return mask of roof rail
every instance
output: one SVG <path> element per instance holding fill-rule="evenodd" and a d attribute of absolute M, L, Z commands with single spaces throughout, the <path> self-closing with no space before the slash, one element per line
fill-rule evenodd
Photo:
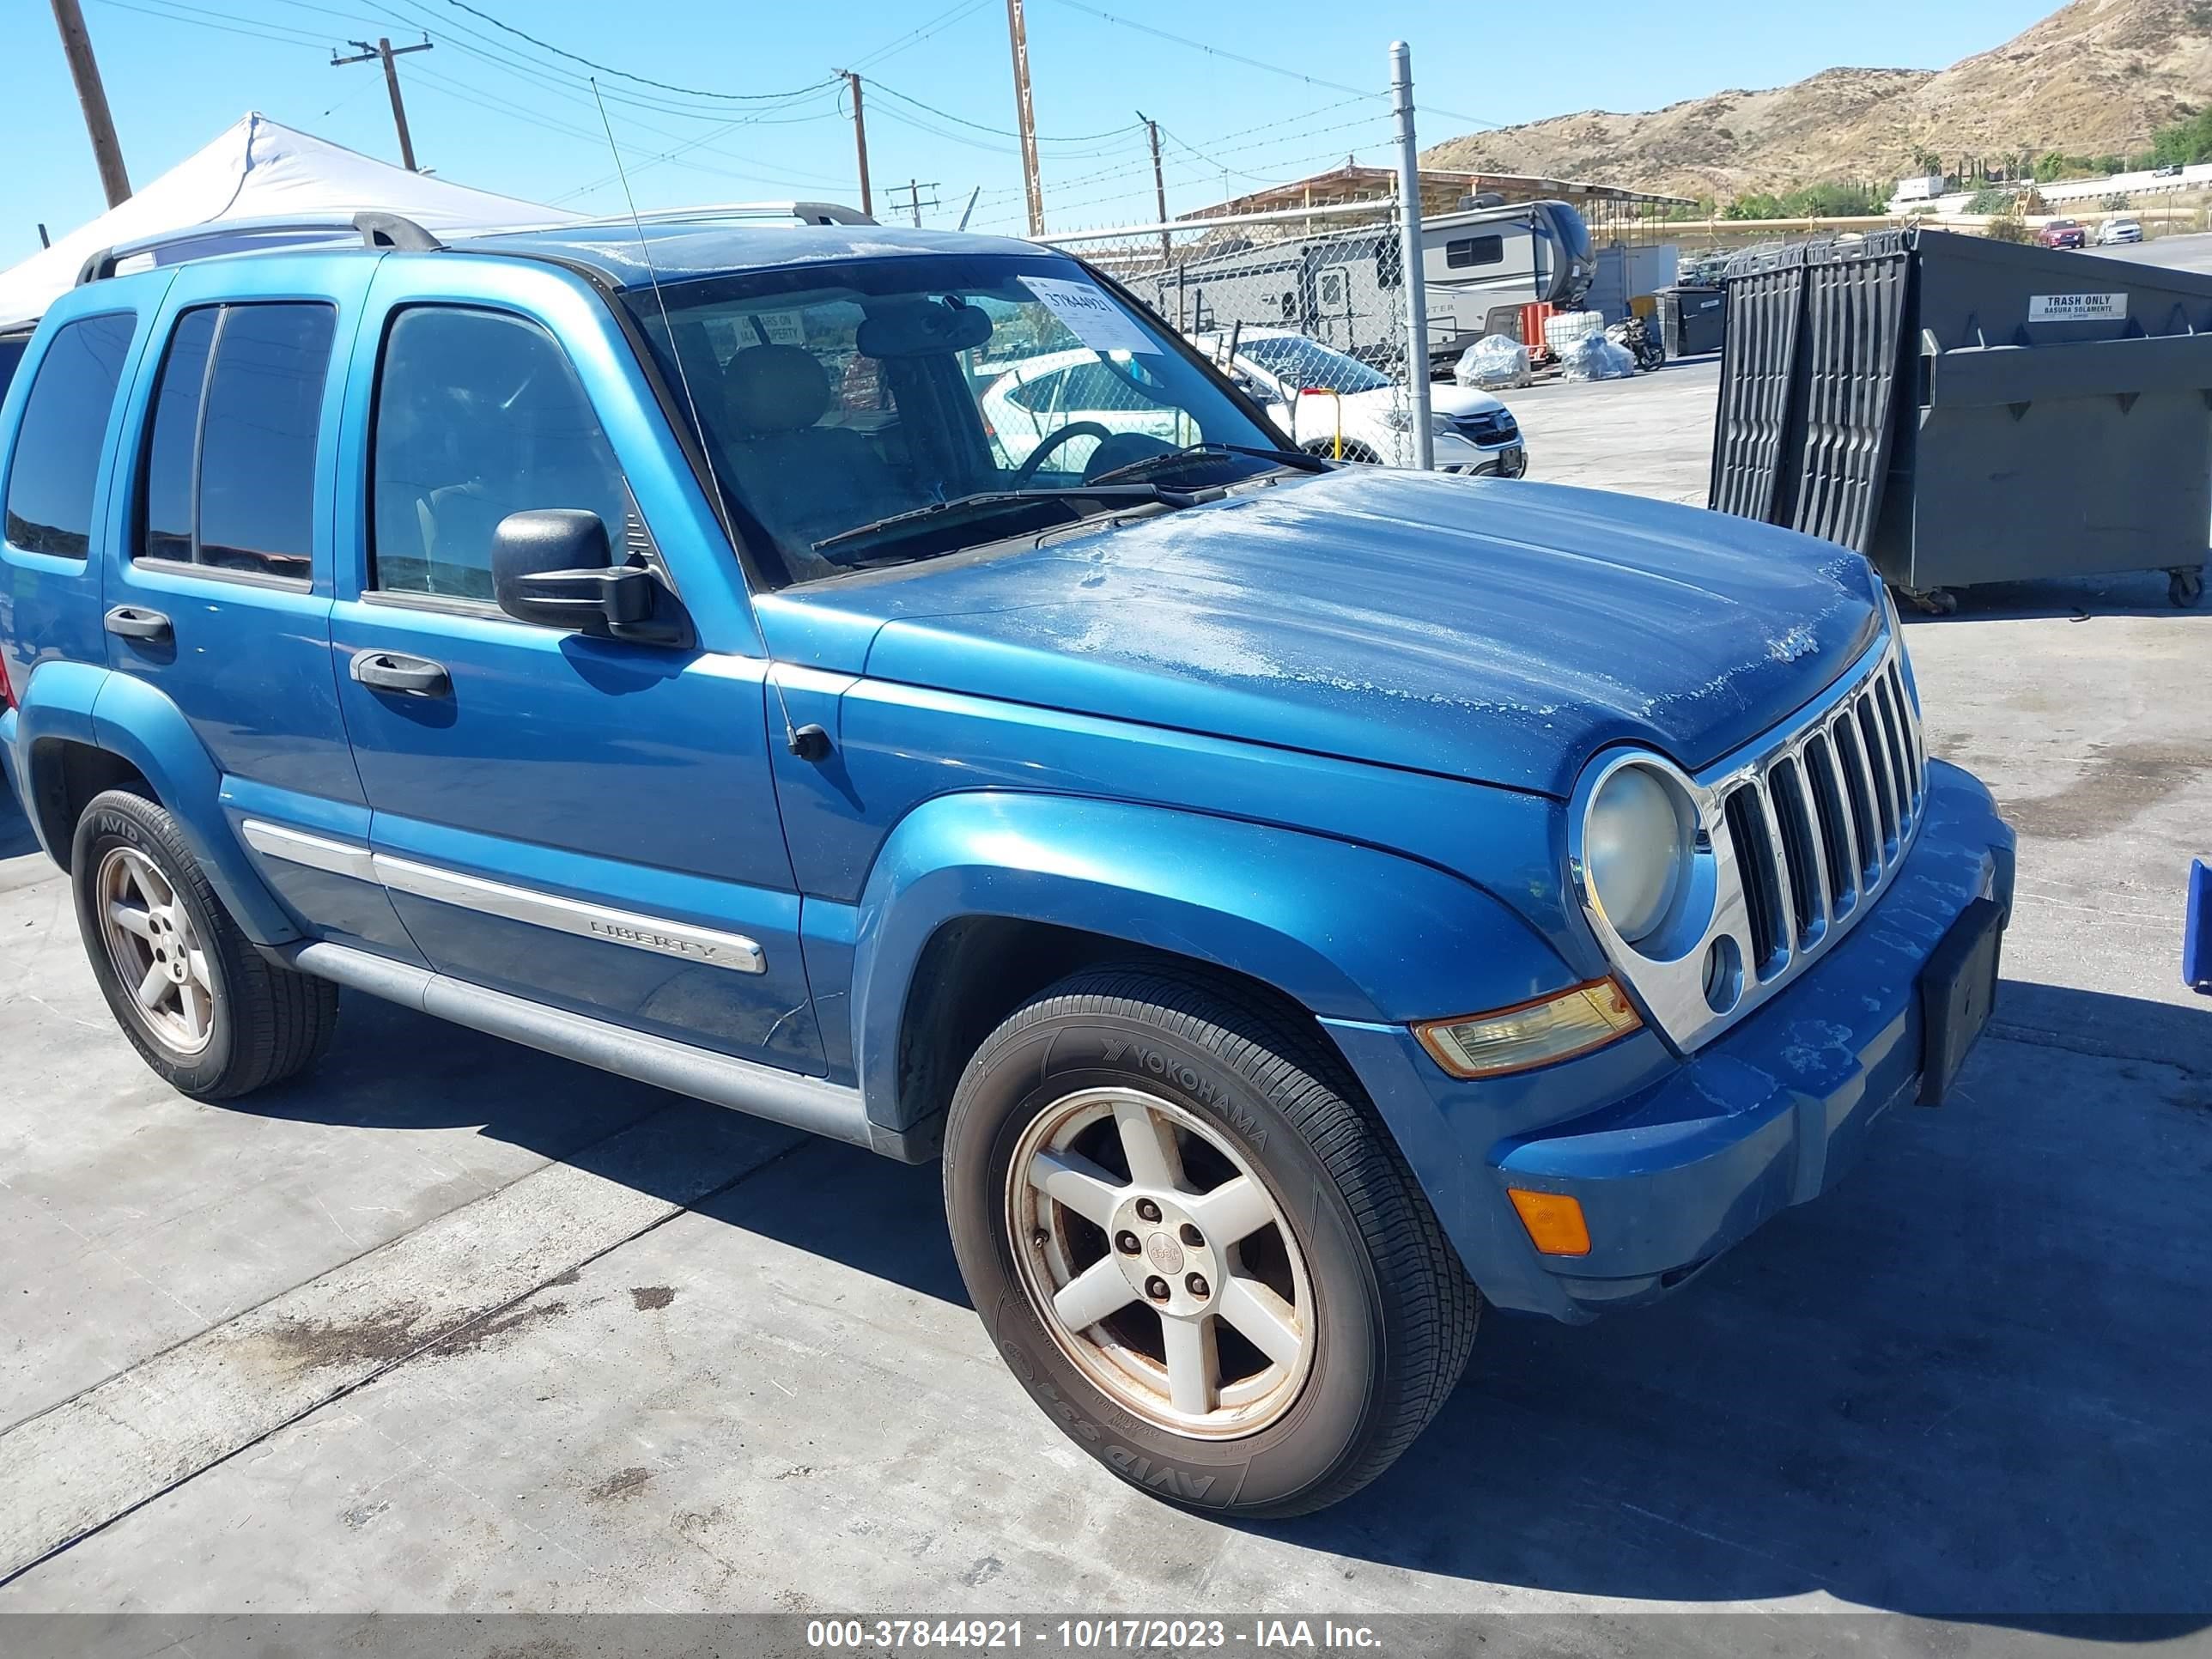
<path fill-rule="evenodd" d="M 365 246 L 416 252 L 443 251 L 445 244 L 417 222 L 397 214 L 366 210 L 354 215 L 351 226 L 362 234 Z"/>
<path fill-rule="evenodd" d="M 742 218 L 793 219 L 801 223 L 817 225 L 875 225 L 878 222 L 871 216 L 841 204 L 813 200 L 771 200 L 718 204 L 647 211 L 635 216 L 647 224 L 670 224 Z M 632 223 L 633 215 L 623 214 L 585 222 L 626 225 Z"/>
<path fill-rule="evenodd" d="M 205 222 L 97 250 L 82 263 L 76 283 L 80 286 L 115 276 L 122 261 L 143 255 L 154 255 L 154 264 L 175 264 L 192 258 L 349 240 L 349 232 L 368 248 L 421 252 L 442 250 L 444 243 L 418 223 L 398 215 L 379 211 L 361 211 L 347 218 L 253 218 Z M 208 245 L 195 252 L 195 244 Z"/>

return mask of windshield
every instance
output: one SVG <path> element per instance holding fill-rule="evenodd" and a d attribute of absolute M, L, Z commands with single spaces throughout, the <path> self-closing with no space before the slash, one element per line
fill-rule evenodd
<path fill-rule="evenodd" d="M 1389 378 L 1368 364 L 1306 338 L 1292 337 L 1264 337 L 1240 341 L 1238 350 L 1293 389 L 1314 388 L 1348 394 L 1385 388 L 1393 384 Z"/>
<path fill-rule="evenodd" d="M 1222 386 L 1149 314 L 1125 305 L 1071 260 L 1044 255 L 902 256 L 780 268 L 665 287 L 667 321 L 650 289 L 623 295 L 682 404 L 687 381 L 713 470 L 744 531 L 760 579 L 769 587 L 818 579 L 871 562 L 867 539 L 849 533 L 915 510 L 997 492 L 1036 492 L 1050 521 L 1127 508 L 1126 491 L 1085 496 L 1092 482 L 1140 460 L 1199 445 L 1231 447 L 1194 453 L 1177 484 L 1224 485 L 1274 470 L 1271 452 L 1283 441 L 1245 414 Z M 902 557 L 932 556 L 1009 533 L 990 512 L 926 515 L 927 539 L 902 541 Z"/>

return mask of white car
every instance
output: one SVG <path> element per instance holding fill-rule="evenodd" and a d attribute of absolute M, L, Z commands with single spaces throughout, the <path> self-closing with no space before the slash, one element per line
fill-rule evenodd
<path fill-rule="evenodd" d="M 2139 243 L 2144 240 L 2142 226 L 2138 221 L 2131 217 L 2118 217 L 2106 220 L 2100 226 L 2095 237 L 2095 243 L 2100 246 Z"/>
<path fill-rule="evenodd" d="M 1413 464 L 1409 415 L 1402 390 L 1372 366 L 1292 331 L 1261 327 L 1236 332 L 1234 361 L 1226 361 L 1231 337 L 1218 333 L 1187 336 L 1256 400 L 1303 448 L 1322 454 L 1336 454 L 1340 434 L 1342 459 L 1403 466 Z M 1431 384 L 1433 465 L 1440 471 L 1517 478 L 1526 471 L 1526 447 L 1516 420 L 1502 402 L 1487 392 L 1449 383 Z"/>
<path fill-rule="evenodd" d="M 1203 438 L 1180 411 L 1146 398 L 1143 361 L 1081 348 L 1038 355 L 997 373 L 979 394 L 984 417 L 1006 465 L 1017 467 L 1054 433 L 1075 422 L 1092 423 L 1111 434 L 1135 434 L 1180 447 Z M 1411 441 L 1401 398 L 1388 379 L 1362 362 L 1279 330 L 1268 335 L 1323 355 L 1327 371 L 1346 390 L 1338 396 L 1304 391 L 1297 375 L 1276 371 L 1243 348 L 1259 343 L 1264 355 L 1282 356 L 1260 340 L 1240 340 L 1236 362 L 1226 369 L 1302 448 L 1318 454 L 1335 454 L 1340 419 L 1344 459 L 1411 465 Z M 1517 427 L 1502 404 L 1479 391 L 1435 386 L 1433 460 L 1441 471 L 1518 477 L 1526 465 Z M 1096 438 L 1071 439 L 1067 462 L 1081 465 L 1084 447 Z M 1194 343 L 1216 356 L 1206 338 L 1194 337 Z"/>

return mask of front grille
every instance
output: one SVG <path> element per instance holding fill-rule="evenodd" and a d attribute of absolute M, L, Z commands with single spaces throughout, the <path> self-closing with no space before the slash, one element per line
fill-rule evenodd
<path fill-rule="evenodd" d="M 1576 823 L 1586 831 L 1589 803 L 1614 767 L 1638 763 L 1670 772 L 1689 797 L 1697 823 L 1692 891 L 1711 900 L 1635 945 L 1614 932 L 1591 890 L 1581 850 L 1571 839 L 1570 866 L 1587 918 L 1648 1021 L 1688 1053 L 1753 1012 L 1832 948 L 1870 908 L 1909 855 L 1925 804 L 1926 753 L 1899 641 L 1892 632 L 1869 647 L 1848 672 L 1790 720 L 1692 777 L 1658 757 L 1626 752 L 1587 770 L 1577 792 Z M 1716 974 L 1712 964 L 1729 961 L 1732 945 L 1742 971 Z"/>
<path fill-rule="evenodd" d="M 1911 843 L 1924 796 L 1924 757 L 1915 715 L 1893 651 L 1844 694 L 1826 702 L 1819 716 L 1730 778 L 1722 814 L 1735 854 L 1751 962 L 1761 981 L 1776 979 L 1801 957 L 1817 950 L 1837 925 L 1884 885 Z"/>
<path fill-rule="evenodd" d="M 1493 411 L 1453 417 L 1452 424 L 1460 435 L 1474 442 L 1483 444 L 1501 442 L 1517 437 L 1517 427 L 1510 414 L 1504 411 Z"/>

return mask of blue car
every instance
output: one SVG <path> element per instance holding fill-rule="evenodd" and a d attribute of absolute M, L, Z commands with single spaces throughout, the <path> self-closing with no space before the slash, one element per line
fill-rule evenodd
<path fill-rule="evenodd" d="M 106 257 L 43 319 L 0 406 L 0 755 L 48 854 L 70 873 L 88 957 L 124 1035 L 176 1090 L 220 1101 L 301 1077 L 331 1044 L 343 992 L 365 994 L 907 1161 L 940 1159 L 952 1241 L 988 1336 L 1046 1414 L 1116 1475 L 1185 1506 L 1262 1516 L 1316 1510 L 1371 1481 L 1411 1443 L 1459 1379 L 1484 1304 L 1573 1322 L 1656 1298 L 1837 1178 L 1893 1105 L 1942 1100 L 1990 1008 L 2014 846 L 1981 784 L 1929 756 L 1898 617 L 1866 562 L 1833 546 L 1735 518 L 1583 489 L 1335 465 L 1297 450 L 1261 410 L 1105 274 L 1034 244 L 853 224 L 624 223 L 440 243 L 411 224 L 367 216 L 358 237 L 116 273 Z M 1009 453 L 980 397 L 1011 365 L 1075 350 L 1133 422 L 1077 418 Z"/>

